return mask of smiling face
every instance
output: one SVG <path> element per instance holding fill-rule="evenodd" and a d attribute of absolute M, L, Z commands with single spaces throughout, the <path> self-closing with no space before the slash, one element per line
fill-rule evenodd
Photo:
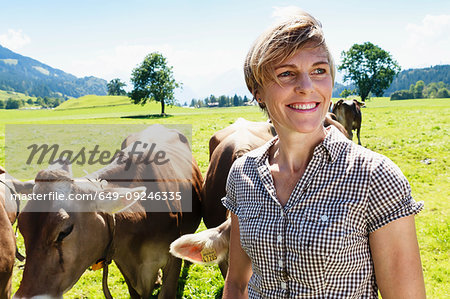
<path fill-rule="evenodd" d="M 316 136 L 323 136 L 323 120 L 328 110 L 332 93 L 332 79 L 327 52 L 323 47 L 319 47 L 311 48 L 306 46 L 298 51 L 291 57 L 273 66 L 275 75 L 279 82 L 270 82 L 256 93 L 257 98 L 260 98 L 266 106 L 270 117 L 279 135 L 287 134 L 296 132 L 306 134 L 319 134 Z"/>

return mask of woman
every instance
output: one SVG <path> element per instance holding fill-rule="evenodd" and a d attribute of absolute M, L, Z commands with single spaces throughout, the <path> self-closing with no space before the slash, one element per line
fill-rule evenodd
<path fill-rule="evenodd" d="M 424 206 L 412 199 L 409 184 L 399 169 L 387 158 L 352 143 L 333 127 L 324 128 L 323 122 L 330 103 L 335 73 L 333 61 L 325 43 L 320 23 L 310 15 L 303 13 L 278 24 L 259 37 L 248 54 L 244 68 L 247 86 L 271 120 L 279 135 L 262 147 L 237 160 L 229 173 L 226 196 L 222 202 L 232 213 L 229 268 L 222 298 L 377 298 L 378 286 L 383 298 L 425 298 L 425 292 L 420 258 L 415 230 L 414 215 Z"/>

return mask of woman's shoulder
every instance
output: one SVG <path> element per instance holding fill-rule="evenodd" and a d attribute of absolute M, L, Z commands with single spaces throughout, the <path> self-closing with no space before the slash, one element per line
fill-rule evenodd
<path fill-rule="evenodd" d="M 358 164 L 359 163 L 369 164 L 378 163 L 382 160 L 386 158 L 385 156 L 372 150 L 357 144 L 351 140 L 350 140 L 334 127 L 330 126 L 328 130 L 328 133 L 323 142 L 324 147 L 325 147 L 330 155 L 330 159 L 333 161 L 339 161 L 342 163 Z"/>
<path fill-rule="evenodd" d="M 355 166 L 363 168 L 370 178 L 372 182 L 381 180 L 382 181 L 386 181 L 401 182 L 403 185 L 406 179 L 400 168 L 388 157 L 382 154 L 354 143 L 353 143 L 348 147 L 347 152 L 344 156 L 346 163 Z"/>

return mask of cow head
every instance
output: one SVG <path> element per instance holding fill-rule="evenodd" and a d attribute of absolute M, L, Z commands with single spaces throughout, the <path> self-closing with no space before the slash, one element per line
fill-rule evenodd
<path fill-rule="evenodd" d="M 26 261 L 21 284 L 14 298 L 31 298 L 39 296 L 46 296 L 46 298 L 57 298 L 72 287 L 87 268 L 100 259 L 104 258 L 112 238 L 112 216 L 108 212 L 128 207 L 129 201 L 123 201 L 125 192 L 145 192 L 145 187 L 140 187 L 131 189 L 109 187 L 106 182 L 98 182 L 85 179 L 73 179 L 70 168 L 63 165 L 62 167 L 49 169 L 41 171 L 37 174 L 33 191 L 33 195 L 51 194 L 51 192 L 58 192 L 66 199 L 75 194 L 92 194 L 99 191 L 109 195 L 113 192 L 120 195 L 120 199 L 109 205 L 101 206 L 95 201 L 89 202 L 89 212 L 80 212 L 72 205 L 75 203 L 66 200 L 49 202 L 30 201 L 19 216 L 18 226 L 24 238 L 26 250 Z M 47 212 L 30 212 L 37 209 L 36 204 L 41 204 L 40 209 L 44 208 Z"/>

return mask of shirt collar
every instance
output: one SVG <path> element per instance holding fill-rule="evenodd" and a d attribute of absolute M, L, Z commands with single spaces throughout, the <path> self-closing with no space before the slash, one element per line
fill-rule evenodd
<path fill-rule="evenodd" d="M 337 160 L 339 156 L 344 149 L 351 144 L 351 141 L 346 138 L 338 129 L 331 125 L 326 128 L 327 133 L 324 139 L 314 150 L 314 155 L 321 155 L 326 154 L 329 162 L 333 163 Z M 269 150 L 272 145 L 278 140 L 278 136 L 276 136 L 270 140 L 262 146 L 248 153 L 247 155 L 254 158 L 257 164 L 263 163 L 269 156 Z"/>
<path fill-rule="evenodd" d="M 351 146 L 352 142 L 335 127 L 332 125 L 327 128 L 328 132 L 321 145 L 323 145 L 329 154 L 330 162 L 333 163 L 337 160 L 340 155 L 347 147 L 347 146 Z"/>

